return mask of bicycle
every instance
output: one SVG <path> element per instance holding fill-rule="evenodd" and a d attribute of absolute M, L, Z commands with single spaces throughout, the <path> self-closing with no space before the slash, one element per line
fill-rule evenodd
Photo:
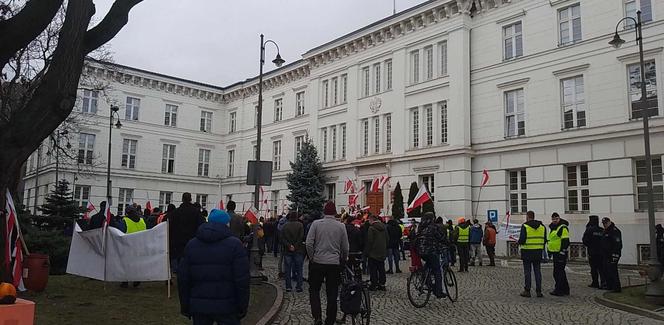
<path fill-rule="evenodd" d="M 414 307 L 419 308 L 426 306 L 434 289 L 434 281 L 432 272 L 428 267 L 420 266 L 411 268 L 411 274 L 407 281 L 407 293 L 409 300 Z M 451 302 L 454 302 L 458 300 L 458 284 L 454 273 L 448 262 L 448 253 L 446 250 L 442 255 L 441 271 L 442 271 L 443 284 L 446 295 Z"/>
<path fill-rule="evenodd" d="M 340 295 L 341 309 L 344 314 L 343 319 L 338 323 L 346 323 L 346 316 L 350 316 L 352 325 L 370 325 L 371 305 L 369 290 L 369 281 L 362 281 L 361 257 L 361 253 L 351 253 L 348 262 L 345 266 L 341 276 L 342 280 L 341 293 Z"/>
<path fill-rule="evenodd" d="M 455 274 L 449 264 L 450 256 L 449 250 L 445 250 L 441 255 L 442 263 L 441 262 L 443 284 L 448 298 L 451 302 L 456 302 L 458 299 L 458 285 Z"/>

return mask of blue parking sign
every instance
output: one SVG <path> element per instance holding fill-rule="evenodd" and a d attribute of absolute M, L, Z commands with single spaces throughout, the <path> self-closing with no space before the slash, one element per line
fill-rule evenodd
<path fill-rule="evenodd" d="M 487 212 L 488 220 L 492 222 L 493 223 L 497 223 L 498 221 L 498 210 L 487 210 Z"/>

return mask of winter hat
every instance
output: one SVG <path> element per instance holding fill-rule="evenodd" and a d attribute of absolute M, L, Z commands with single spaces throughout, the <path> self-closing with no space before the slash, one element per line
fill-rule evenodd
<path fill-rule="evenodd" d="M 336 206 L 335 206 L 334 202 L 330 201 L 329 201 L 325 204 L 324 211 L 324 215 L 331 215 L 333 216 L 337 214 Z"/>
<path fill-rule="evenodd" d="M 229 214 L 225 211 L 217 209 L 214 209 L 209 213 L 208 218 L 208 222 L 216 222 L 224 224 L 228 224 L 230 222 L 230 218 Z"/>

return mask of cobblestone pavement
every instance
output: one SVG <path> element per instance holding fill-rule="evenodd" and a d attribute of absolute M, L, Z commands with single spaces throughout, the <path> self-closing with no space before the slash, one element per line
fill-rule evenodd
<path fill-rule="evenodd" d="M 520 261 L 511 261 L 496 267 L 470 267 L 470 273 L 456 273 L 459 284 L 459 300 L 453 303 L 446 299 L 435 300 L 434 296 L 426 307 L 418 309 L 414 308 L 408 300 L 406 292 L 406 281 L 409 273 L 387 275 L 387 292 L 371 292 L 372 305 L 371 324 L 482 324 L 540 324 L 544 325 L 559 324 L 664 324 L 652 319 L 605 307 L 596 303 L 593 298 L 603 292 L 587 287 L 589 280 L 588 267 L 581 265 L 569 265 L 567 274 L 572 291 L 570 297 L 555 297 L 547 294 L 553 287 L 552 264 L 544 264 L 542 269 L 544 298 L 528 298 L 518 296 L 523 287 L 523 273 Z M 284 302 L 274 324 L 312 324 L 307 282 L 303 293 L 284 293 Z M 277 259 L 267 255 L 264 260 L 265 272 L 271 281 L 277 282 Z M 637 277 L 634 271 L 620 271 L 623 278 L 623 285 L 627 285 L 628 275 L 633 283 Z M 320 295 L 323 302 L 323 316 L 325 308 L 324 285 Z M 408 270 L 407 263 L 401 260 L 402 270 Z M 305 278 L 307 275 L 307 265 L 305 261 Z M 278 284 L 283 288 L 283 281 Z"/>

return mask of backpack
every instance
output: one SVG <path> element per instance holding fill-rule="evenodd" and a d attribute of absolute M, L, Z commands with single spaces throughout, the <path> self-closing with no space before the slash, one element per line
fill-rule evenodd
<path fill-rule="evenodd" d="M 356 315 L 360 313 L 362 308 L 362 284 L 356 281 L 352 281 L 347 283 L 342 286 L 340 294 L 340 307 L 343 313 L 349 315 Z"/>

